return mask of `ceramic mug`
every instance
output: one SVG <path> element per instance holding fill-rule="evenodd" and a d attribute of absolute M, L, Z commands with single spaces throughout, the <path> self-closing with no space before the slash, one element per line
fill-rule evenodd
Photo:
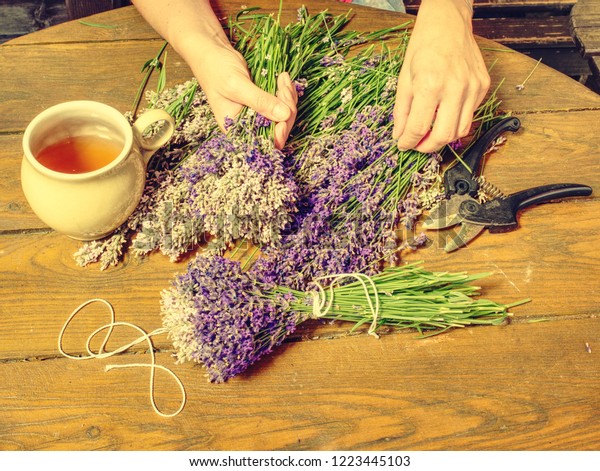
<path fill-rule="evenodd" d="M 26 198 L 36 215 L 50 227 L 75 239 L 90 240 L 102 238 L 124 223 L 139 203 L 145 185 L 146 167 L 151 156 L 171 138 L 175 127 L 172 117 L 163 110 L 149 110 L 142 114 L 132 126 L 119 111 L 105 104 L 92 101 L 72 101 L 50 107 L 33 119 L 26 129 L 23 138 L 24 157 L 21 168 L 21 183 Z M 94 136 L 116 142 L 121 151 L 113 160 L 100 168 L 82 173 L 65 173 L 45 167 L 37 158 L 41 151 L 68 138 L 77 136 Z M 150 137 L 144 137 L 145 130 L 161 122 L 161 127 Z"/>

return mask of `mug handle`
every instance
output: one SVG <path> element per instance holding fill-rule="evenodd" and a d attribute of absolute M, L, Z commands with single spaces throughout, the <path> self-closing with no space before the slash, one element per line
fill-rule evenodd
<path fill-rule="evenodd" d="M 134 135 L 141 148 L 142 155 L 146 164 L 157 150 L 169 141 L 173 134 L 175 129 L 175 121 L 166 111 L 158 109 L 153 109 L 145 112 L 135 121 L 132 127 Z M 144 137 L 144 133 L 148 127 L 160 121 L 164 121 L 158 132 L 150 137 Z"/>

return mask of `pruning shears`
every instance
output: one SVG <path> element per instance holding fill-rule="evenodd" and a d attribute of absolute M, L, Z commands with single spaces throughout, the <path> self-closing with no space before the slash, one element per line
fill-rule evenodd
<path fill-rule="evenodd" d="M 460 224 L 460 230 L 445 246 L 445 252 L 451 252 L 465 246 L 486 228 L 491 233 L 509 232 L 518 228 L 517 214 L 520 210 L 533 205 L 569 197 L 588 196 L 592 193 L 592 188 L 586 185 L 566 183 L 552 184 L 534 187 L 505 196 L 497 189 L 479 176 L 482 161 L 488 146 L 506 131 L 515 132 L 520 128 L 520 120 L 514 116 L 501 120 L 481 136 L 463 155 L 462 162 L 450 167 L 444 174 L 445 197 L 437 207 L 433 208 L 423 225 L 423 229 L 436 230 L 452 227 Z M 479 202 L 478 197 L 480 189 L 490 190 L 494 196 L 486 202 Z"/>

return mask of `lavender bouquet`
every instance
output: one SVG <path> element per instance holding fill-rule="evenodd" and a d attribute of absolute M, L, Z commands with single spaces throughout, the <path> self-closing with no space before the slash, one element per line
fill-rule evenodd
<path fill-rule="evenodd" d="M 245 371 L 252 365 L 271 352 L 303 322 L 310 319 L 328 319 L 352 322 L 355 330 L 364 324 L 369 324 L 369 333 L 374 334 L 382 327 L 387 326 L 399 329 L 415 329 L 423 336 L 437 334 L 452 328 L 474 325 L 498 325 L 509 315 L 508 309 L 518 304 L 504 305 L 483 299 L 476 299 L 479 288 L 470 284 L 488 274 L 470 275 L 462 273 L 432 273 L 415 264 L 387 268 L 380 274 L 370 277 L 363 274 L 349 274 L 316 279 L 306 291 L 299 291 L 263 281 L 255 274 L 242 270 L 239 262 L 218 256 L 210 257 L 198 256 L 188 267 L 187 272 L 176 277 L 171 288 L 163 292 L 161 305 L 164 325 L 168 330 L 179 362 L 193 361 L 204 365 L 210 382 L 223 382 Z M 321 284 L 325 281 L 331 281 L 327 289 Z"/>

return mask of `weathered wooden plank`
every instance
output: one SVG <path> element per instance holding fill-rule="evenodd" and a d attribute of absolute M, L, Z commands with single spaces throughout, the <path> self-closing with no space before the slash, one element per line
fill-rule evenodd
<path fill-rule="evenodd" d="M 475 34 L 512 47 L 530 47 L 534 45 L 540 47 L 566 47 L 574 45 L 570 32 L 568 15 L 536 19 L 526 18 L 474 18 L 473 23 L 473 30 Z"/>
<path fill-rule="evenodd" d="M 584 56 L 591 56 L 600 55 L 600 31 L 597 24 L 597 26 L 584 27 L 576 28 L 574 32 L 575 34 L 575 38 L 581 49 Z"/>
<path fill-rule="evenodd" d="M 528 12 L 537 11 L 551 11 L 557 13 L 562 13 L 570 11 L 573 6 L 577 3 L 577 0 L 473 0 L 473 4 L 476 14 L 489 13 L 493 12 L 496 13 L 528 11 Z M 417 11 L 422 0 L 405 0 L 405 4 L 408 12 L 412 13 Z"/>
<path fill-rule="evenodd" d="M 600 55 L 600 33 L 597 32 L 600 25 L 600 3 L 595 1 L 583 0 L 579 0 L 571 12 L 571 27 L 572 33 L 585 56 L 589 56 Z"/>
<path fill-rule="evenodd" d="M 31 119 L 44 109 L 59 102 L 82 99 L 87 99 L 105 102 L 124 112 L 130 109 L 143 77 L 140 71 L 143 64 L 157 53 L 163 43 L 161 40 L 99 43 L 91 47 L 87 43 L 56 44 L 22 47 L 0 46 L 0 61 L 7 66 L 0 83 L 3 87 L 0 111 L 5 118 L 1 127 L 0 132 L 21 132 Z M 168 55 L 167 64 L 170 84 L 183 82 L 191 77 L 191 72 L 185 63 L 171 50 Z M 115 55 L 115 48 L 126 49 L 129 53 Z M 17 82 L 12 78 L 18 69 L 22 79 Z M 27 110 L 16 114 L 15 110 Z M 140 62 L 131 59 L 138 57 Z M 37 106 L 31 107 L 32 102 Z"/>
<path fill-rule="evenodd" d="M 502 108 L 507 111 L 519 112 L 560 111 L 583 109 L 597 109 L 600 100 L 600 96 L 585 87 L 564 74 L 557 74 L 555 70 L 542 64 L 534 71 L 527 81 L 525 89 L 521 90 L 516 86 L 523 83 L 532 72 L 537 61 L 533 59 L 525 60 L 521 54 L 518 61 L 505 57 L 503 53 L 495 54 L 491 52 L 484 46 L 484 55 L 487 63 L 494 64 L 491 74 L 493 78 L 492 83 L 492 90 L 499 82 L 503 83 L 501 94 Z M 553 83 L 549 88 L 548 83 Z"/>
<path fill-rule="evenodd" d="M 539 450 L 550 449 L 597 450 L 600 445 L 600 399 L 597 393 L 600 383 L 600 366 L 595 356 L 600 344 L 600 322 L 597 318 L 461 330 L 446 336 L 417 341 L 409 335 L 387 335 L 378 340 L 365 336 L 288 344 L 240 377 L 222 385 L 206 384 L 202 370 L 189 364 L 174 365 L 169 353 L 158 354 L 158 363 L 174 368 L 186 387 L 189 399 L 182 414 L 170 420 L 154 415 L 148 401 L 148 370 L 144 368 L 104 372 L 105 364 L 149 361 L 148 355 L 124 355 L 116 359 L 97 361 L 54 360 L 0 363 L 0 407 L 3 412 L 0 428 L 0 447 L 5 450 L 147 450 L 383 450 L 422 449 Z M 157 379 L 157 403 L 167 411 L 177 408 L 180 397 L 176 386 L 159 373 Z M 593 349 L 591 354 L 586 351 L 586 343 Z"/>
<path fill-rule="evenodd" d="M 571 12 L 573 17 L 586 18 L 584 17 L 594 16 L 600 13 L 600 6 L 596 0 L 577 0 L 574 5 Z"/>
<path fill-rule="evenodd" d="M 43 228 L 44 224 L 34 215 L 29 206 L 22 191 L 20 181 L 20 162 L 22 158 L 22 134 L 12 134 L 10 135 L 0 135 L 0 173 L 5 177 L 0 180 L 0 231 L 16 231 Z"/>
<path fill-rule="evenodd" d="M 600 188 L 600 177 L 597 157 L 600 153 L 600 124 L 597 119 L 597 111 L 581 111 L 581 112 L 530 114 L 517 114 L 521 122 L 521 129 L 513 134 L 507 132 L 505 144 L 497 151 L 488 155 L 483 171 L 488 181 L 498 186 L 506 194 L 521 190 L 529 186 L 545 184 L 562 181 L 571 181 L 589 185 L 594 188 Z"/>
<path fill-rule="evenodd" d="M 600 5 L 597 1 L 583 0 L 579 0 L 572 10 L 570 15 L 571 19 L 571 24 L 573 28 L 581 28 L 598 26 L 598 22 L 600 21 Z"/>

